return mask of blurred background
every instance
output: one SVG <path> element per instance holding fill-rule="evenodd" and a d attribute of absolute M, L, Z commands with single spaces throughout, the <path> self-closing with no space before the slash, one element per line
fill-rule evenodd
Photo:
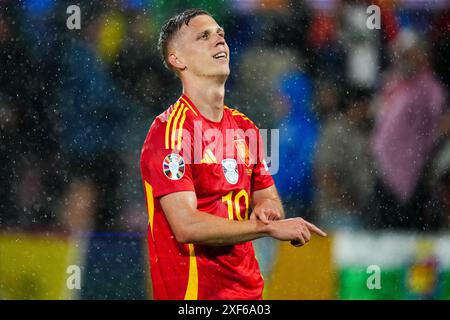
<path fill-rule="evenodd" d="M 315 239 L 302 249 L 267 239 L 255 241 L 257 254 L 266 283 L 264 297 L 270 299 L 450 299 L 450 139 L 449 86 L 450 2 L 446 0 L 410 1 L 317 0 L 301 1 L 279 0 L 180 1 L 128 0 L 67 1 L 45 0 L 0 0 L 0 299 L 152 299 L 146 246 L 147 212 L 139 168 L 140 149 L 153 119 L 178 98 L 182 89 L 176 78 L 164 68 L 156 47 L 160 27 L 166 19 L 190 6 L 208 10 L 225 29 L 231 52 L 231 75 L 227 83 L 226 104 L 247 114 L 260 128 L 280 130 L 280 168 L 274 177 L 289 217 L 301 216 L 314 221 L 331 235 L 325 239 Z M 66 25 L 68 5 L 79 5 L 81 12 L 81 30 L 69 30 Z M 373 3 L 380 8 L 381 29 L 367 28 L 367 7 Z M 71 289 L 66 285 L 73 265 L 81 267 L 81 288 Z"/>

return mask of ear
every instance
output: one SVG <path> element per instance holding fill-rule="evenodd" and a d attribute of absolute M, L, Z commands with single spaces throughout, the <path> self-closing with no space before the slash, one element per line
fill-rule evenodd
<path fill-rule="evenodd" d="M 172 67 L 181 71 L 186 69 L 186 65 L 181 61 L 180 60 L 175 54 L 176 53 L 169 53 L 168 60 L 168 61 Z"/>

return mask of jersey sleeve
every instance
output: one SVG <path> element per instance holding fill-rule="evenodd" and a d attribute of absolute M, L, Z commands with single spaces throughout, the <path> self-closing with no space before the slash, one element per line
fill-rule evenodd
<path fill-rule="evenodd" d="M 258 128 L 255 126 L 257 132 L 258 146 L 258 153 L 256 157 L 256 162 L 253 171 L 251 183 L 251 187 L 253 191 L 255 191 L 267 188 L 273 185 L 274 181 L 267 166 L 266 161 L 264 157 L 265 153 L 265 146 Z"/>
<path fill-rule="evenodd" d="M 152 185 L 154 198 L 158 198 L 171 193 L 183 191 L 195 191 L 192 176 L 192 166 L 189 161 L 184 155 L 183 149 L 179 150 L 165 148 L 164 139 L 164 126 L 161 127 L 151 132 L 148 141 L 146 156 L 144 158 L 144 164 L 147 168 L 150 180 L 149 183 Z"/>

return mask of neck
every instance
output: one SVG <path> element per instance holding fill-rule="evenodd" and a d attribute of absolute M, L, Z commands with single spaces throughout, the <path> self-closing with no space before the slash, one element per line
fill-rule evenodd
<path fill-rule="evenodd" d="M 196 81 L 185 81 L 183 84 L 183 94 L 186 94 L 204 117 L 210 120 L 218 122 L 221 121 L 223 114 L 225 87 L 225 81 L 221 82 L 211 82 L 211 79 L 204 78 L 202 79 L 196 79 Z"/>

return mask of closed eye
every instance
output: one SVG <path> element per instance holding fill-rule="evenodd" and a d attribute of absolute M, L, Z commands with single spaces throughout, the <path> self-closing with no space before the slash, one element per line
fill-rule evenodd
<path fill-rule="evenodd" d="M 196 40 L 205 40 L 209 39 L 210 35 L 211 35 L 211 31 L 209 30 L 205 30 L 198 35 Z M 223 38 L 225 38 L 225 32 L 223 28 L 219 27 L 217 29 L 217 34 Z"/>
<path fill-rule="evenodd" d="M 199 39 L 205 40 L 209 38 L 210 33 L 209 31 L 205 31 L 201 33 L 197 38 L 197 40 L 201 40 Z"/>

